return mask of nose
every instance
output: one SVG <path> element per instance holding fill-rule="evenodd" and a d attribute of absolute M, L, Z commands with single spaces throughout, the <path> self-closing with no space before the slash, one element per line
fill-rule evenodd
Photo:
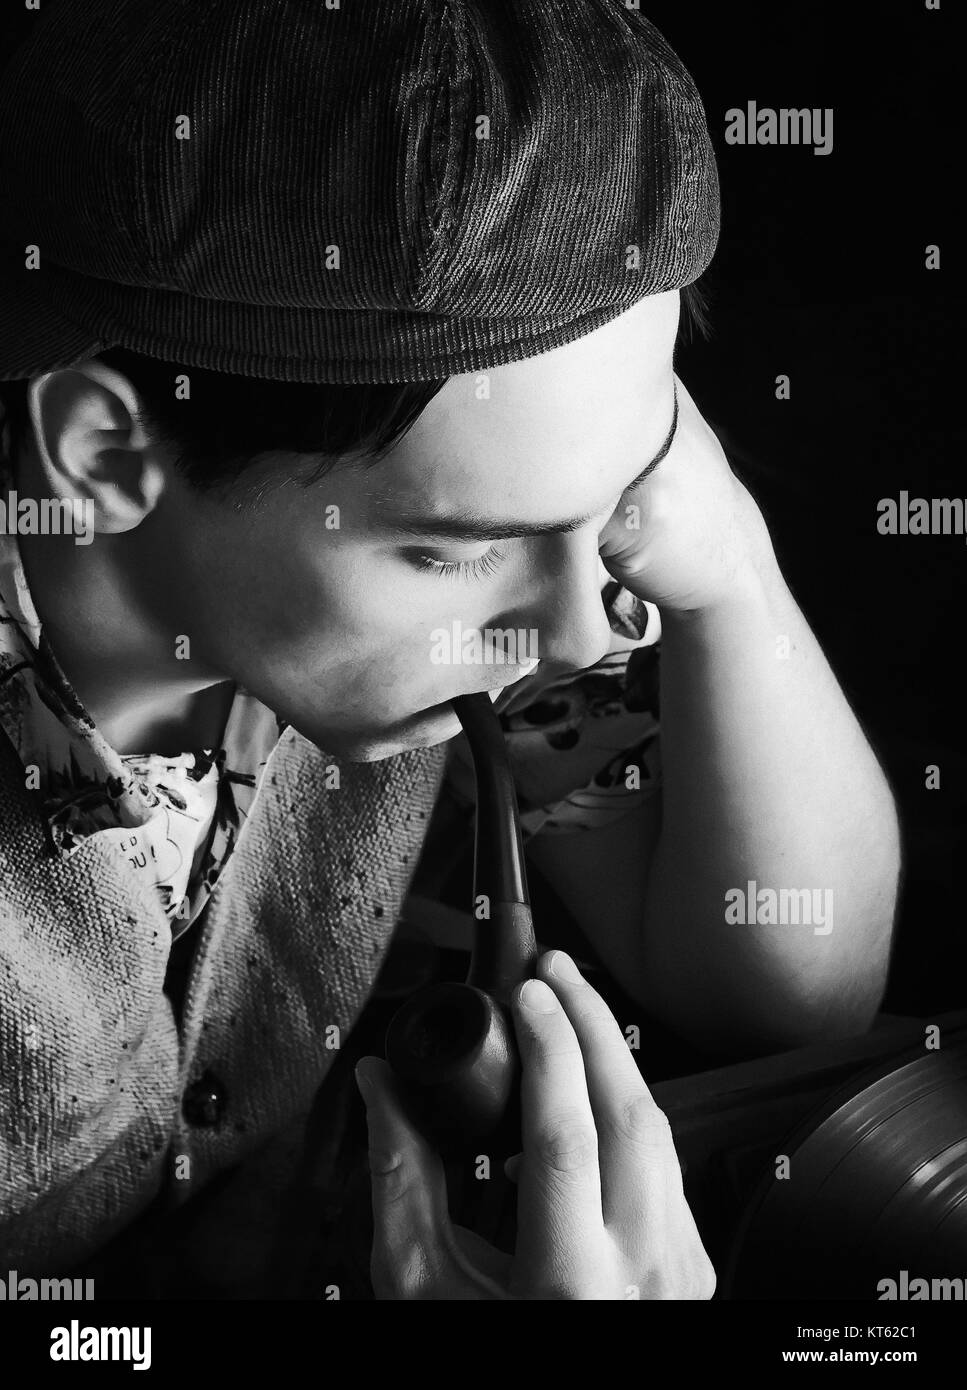
<path fill-rule="evenodd" d="M 595 665 L 610 649 L 612 634 L 602 599 L 596 531 L 589 529 L 587 533 L 577 532 L 545 538 L 542 550 L 535 555 L 535 566 L 541 567 L 527 601 L 514 609 L 516 625 L 533 629 L 536 634 L 536 651 L 531 641 L 531 654 L 540 657 L 542 669 L 580 670 Z"/>

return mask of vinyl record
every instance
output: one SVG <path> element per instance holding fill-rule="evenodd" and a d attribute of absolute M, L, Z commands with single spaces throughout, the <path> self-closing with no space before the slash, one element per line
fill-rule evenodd
<path fill-rule="evenodd" d="M 958 1035 L 928 1053 L 921 1047 L 853 1081 L 777 1148 L 774 1162 L 742 1222 L 721 1287 L 722 1296 L 735 1299 L 846 1298 L 879 1300 L 893 1282 L 910 1297 L 967 1295 L 967 1035 Z M 953 1294 L 941 1292 L 940 1280 L 954 1280 Z"/>

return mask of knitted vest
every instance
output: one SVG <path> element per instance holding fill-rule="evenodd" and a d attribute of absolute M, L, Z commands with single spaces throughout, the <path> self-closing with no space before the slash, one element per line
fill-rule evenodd
<path fill-rule="evenodd" d="M 171 933 L 157 896 L 139 884 L 114 851 L 89 838 L 69 860 L 49 857 L 34 793 L 24 787 L 24 770 L 8 740 L 0 734 L 0 1249 L 7 1268 L 53 1276 L 93 1252 L 148 1205 L 177 1164 L 171 1199 L 177 1205 L 307 1112 L 334 1056 L 333 1038 L 345 1036 L 364 1004 L 386 950 L 417 861 L 444 770 L 446 744 L 371 763 L 352 763 L 324 753 L 289 728 L 270 757 L 252 814 L 201 919 L 179 1027 L 163 987 Z M 182 1095 L 205 1071 L 217 1076 L 226 1098 L 216 1127 L 193 1126 L 182 1115 Z M 327 788 L 326 767 L 339 768 L 339 786 Z"/>

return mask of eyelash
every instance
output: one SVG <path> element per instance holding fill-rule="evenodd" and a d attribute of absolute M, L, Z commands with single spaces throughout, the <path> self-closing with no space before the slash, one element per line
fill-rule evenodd
<path fill-rule="evenodd" d="M 419 568 L 445 578 L 454 577 L 471 580 L 478 580 L 495 573 L 504 557 L 504 552 L 493 546 L 482 556 L 470 561 L 439 561 L 427 556 L 418 556 Z"/>

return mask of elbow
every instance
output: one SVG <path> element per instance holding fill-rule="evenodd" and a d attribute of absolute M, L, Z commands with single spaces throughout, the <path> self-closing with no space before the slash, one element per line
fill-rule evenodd
<path fill-rule="evenodd" d="M 875 980 L 851 981 L 848 987 L 837 984 L 811 990 L 807 995 L 786 987 L 759 990 L 754 999 L 733 999 L 733 1006 L 727 1014 L 692 1021 L 691 1026 L 678 1029 L 691 1044 L 723 1060 L 733 1061 L 765 1056 L 864 1035 L 874 1026 L 885 991 L 885 972 Z"/>
<path fill-rule="evenodd" d="M 888 953 L 885 948 L 872 968 L 867 960 L 862 969 L 844 970 L 832 977 L 804 979 L 756 972 L 752 980 L 732 980 L 727 991 L 719 988 L 712 995 L 703 991 L 702 1005 L 693 994 L 686 1009 L 681 998 L 676 1010 L 667 996 L 662 1021 L 684 1040 L 720 1062 L 735 1062 L 864 1035 L 873 1028 L 885 994 Z"/>
<path fill-rule="evenodd" d="M 864 1035 L 872 1029 L 879 1011 L 883 990 L 873 997 L 838 999 L 819 1005 L 803 1004 L 788 1009 L 782 1015 L 763 1020 L 758 1031 L 757 1046 L 767 1052 L 786 1051 Z"/>

